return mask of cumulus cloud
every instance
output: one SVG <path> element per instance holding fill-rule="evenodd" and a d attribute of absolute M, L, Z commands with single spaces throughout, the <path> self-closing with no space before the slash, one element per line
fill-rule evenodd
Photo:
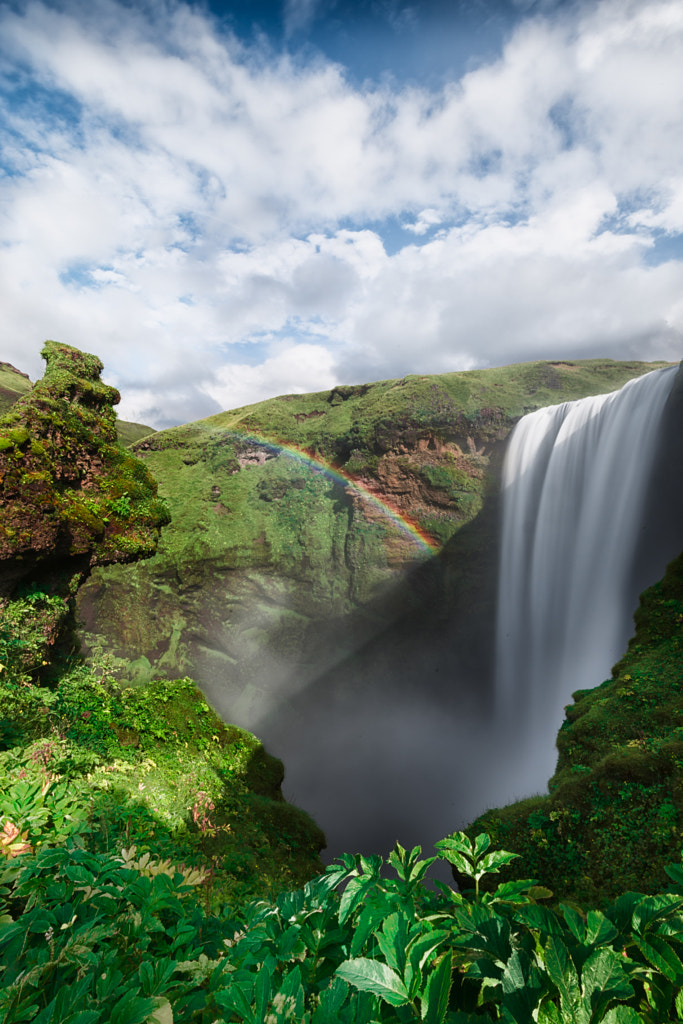
<path fill-rule="evenodd" d="M 243 43 L 183 2 L 132 7 L 113 0 L 49 4 L 36 0 L 0 10 L 0 110 L 5 126 L 0 183 L 0 301 L 3 311 L 2 356 L 37 376 L 40 342 L 52 336 L 99 353 L 124 396 L 123 415 L 156 423 L 178 421 L 277 393 L 322 389 L 335 383 L 538 358 L 598 355 L 680 359 L 683 331 L 681 259 L 657 260 L 657 238 L 683 234 L 683 6 L 679 0 L 607 0 L 595 5 L 541 5 L 522 18 L 498 57 L 433 91 L 394 83 L 352 85 L 343 68 L 319 56 L 305 60 Z M 289 6 L 290 23 L 315 16 L 319 5 L 302 0 Z"/>

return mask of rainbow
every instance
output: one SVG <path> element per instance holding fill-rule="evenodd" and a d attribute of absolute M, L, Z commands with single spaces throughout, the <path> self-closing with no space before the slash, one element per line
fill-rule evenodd
<path fill-rule="evenodd" d="M 350 488 L 364 501 L 379 511 L 383 517 L 394 525 L 423 553 L 434 556 L 440 549 L 440 545 L 435 541 L 413 521 L 376 495 L 365 485 L 302 449 L 274 441 L 254 433 L 244 434 L 228 427 L 230 433 L 235 433 L 242 441 L 251 442 L 269 450 L 278 455 L 284 455 L 310 467 L 346 489 Z"/>

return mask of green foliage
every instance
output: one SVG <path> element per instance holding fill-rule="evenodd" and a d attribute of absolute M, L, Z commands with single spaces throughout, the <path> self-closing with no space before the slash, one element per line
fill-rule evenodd
<path fill-rule="evenodd" d="M 282 763 L 266 754 L 258 740 L 247 731 L 221 723 L 191 680 L 158 680 L 136 689 L 121 689 L 103 669 L 101 674 L 79 667 L 59 673 L 52 686 L 33 685 L 24 676 L 0 676 L 0 786 L 15 794 L 20 803 L 2 811 L 32 846 L 45 839 L 33 831 L 32 820 L 44 817 L 55 786 L 72 796 L 88 819 L 88 849 L 104 852 L 135 842 L 142 853 L 152 850 L 190 862 L 212 864 L 212 898 L 249 899 L 301 883 L 321 868 L 318 853 L 325 838 L 307 815 L 283 801 L 280 789 L 283 774 Z"/>
<path fill-rule="evenodd" d="M 512 888 L 503 882 L 491 893 L 469 896 L 442 885 L 440 894 L 425 889 L 424 878 L 435 858 L 421 859 L 419 846 L 409 852 L 397 844 L 385 865 L 383 858 L 345 855 L 299 890 L 211 913 L 202 906 L 202 876 L 172 862 L 137 857 L 134 850 L 106 854 L 89 852 L 72 839 L 64 845 L 0 861 L 0 1005 L 0 1018 L 7 1024 L 55 1021 L 132 1024 L 230 1021 L 250 1024 L 400 1024 L 416 1020 L 428 1024 L 638 1024 L 665 1024 L 683 1018 L 683 866 L 671 865 L 672 891 L 651 897 L 629 892 L 603 912 L 563 904 L 550 909 L 537 901 L 551 894 L 536 890 L 531 880 Z M 510 853 L 490 850 L 490 838 L 482 833 L 474 842 L 457 832 L 436 845 L 476 882 L 511 858 Z"/>

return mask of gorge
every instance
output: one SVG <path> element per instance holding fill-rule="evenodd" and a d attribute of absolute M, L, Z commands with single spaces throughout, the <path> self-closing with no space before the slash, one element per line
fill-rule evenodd
<path fill-rule="evenodd" d="M 555 720 L 545 741 L 544 764 L 512 768 L 520 755 L 508 729 L 497 735 L 493 723 L 494 686 L 493 661 L 498 556 L 499 478 L 509 432 L 525 412 L 615 390 L 654 365 L 577 362 L 538 364 L 385 382 L 305 396 L 286 396 L 144 438 L 132 447 L 156 477 L 174 516 L 154 557 L 140 564 L 97 569 L 79 595 L 85 640 L 119 661 L 119 670 L 138 686 L 153 676 L 193 675 L 224 719 L 251 728 L 286 765 L 285 794 L 312 814 L 327 834 L 326 860 L 349 848 L 369 853 L 388 848 L 396 841 L 426 845 L 489 808 L 542 791 L 553 768 Z M 639 537 L 620 643 L 626 643 L 638 594 L 663 572 L 666 562 L 683 546 L 676 514 L 662 530 L 664 482 L 675 460 L 669 450 L 680 429 L 673 420 L 665 430 L 669 454 L 660 454 L 647 513 L 659 550 L 648 553 L 645 534 Z M 354 480 L 441 536 L 441 551 L 428 559 L 354 493 Z M 336 479 L 290 455 L 294 446 L 338 467 Z M 594 679 L 576 676 L 567 683 L 563 704 L 579 686 L 594 686 L 606 676 L 619 647 Z"/>

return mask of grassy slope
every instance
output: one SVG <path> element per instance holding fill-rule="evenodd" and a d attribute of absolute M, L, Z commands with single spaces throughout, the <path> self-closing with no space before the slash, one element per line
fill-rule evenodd
<path fill-rule="evenodd" d="M 0 362 L 0 416 L 5 414 L 18 399 L 29 391 L 32 385 L 29 378 L 14 368 L 10 363 Z"/>
<path fill-rule="evenodd" d="M 282 763 L 266 753 L 258 739 L 249 732 L 219 721 L 190 679 L 155 683 L 136 690 L 121 691 L 106 673 L 93 674 L 84 668 L 57 666 L 48 686 L 23 687 L 10 678 L 0 683 L 0 794 L 0 816 L 15 823 L 35 848 L 50 839 L 51 828 L 41 808 L 51 809 L 50 790 L 44 800 L 25 792 L 32 782 L 67 781 L 67 793 L 87 815 L 86 845 L 92 850 L 117 851 L 134 844 L 140 853 L 150 850 L 177 863 L 209 866 L 214 874 L 213 895 L 234 904 L 299 886 L 322 869 L 318 853 L 325 837 L 308 816 L 283 800 L 280 787 L 284 772 Z"/>
<path fill-rule="evenodd" d="M 212 416 L 194 426 L 204 429 L 224 428 L 253 433 L 320 452 L 324 457 L 345 463 L 352 448 L 369 451 L 382 446 L 382 426 L 388 431 L 410 425 L 438 428 L 451 433 L 461 416 L 473 426 L 482 409 L 497 409 L 509 420 L 515 420 L 533 409 L 617 389 L 628 380 L 666 364 L 595 359 L 553 363 L 539 362 L 427 376 L 411 376 L 325 392 L 282 396 Z"/>
<path fill-rule="evenodd" d="M 501 444 L 516 419 L 531 408 L 611 390 L 659 365 L 593 360 L 559 364 L 541 363 L 388 381 L 312 394 L 283 396 L 155 434 L 133 446 L 157 479 L 174 517 L 153 560 L 96 572 L 82 593 L 81 612 L 92 638 L 133 665 L 136 676 L 189 674 L 229 694 L 236 715 L 261 698 L 253 685 L 282 673 L 305 673 L 323 624 L 349 616 L 359 609 L 386 617 L 385 597 L 425 553 L 376 508 L 355 500 L 344 488 L 303 461 L 283 456 L 249 464 L 248 458 L 277 454 L 245 441 L 252 435 L 315 452 L 422 526 L 438 542 L 445 542 L 475 518 L 496 476 Z M 446 571 L 456 579 L 465 571 L 459 553 Z M 487 531 L 474 545 L 491 546 Z"/>

